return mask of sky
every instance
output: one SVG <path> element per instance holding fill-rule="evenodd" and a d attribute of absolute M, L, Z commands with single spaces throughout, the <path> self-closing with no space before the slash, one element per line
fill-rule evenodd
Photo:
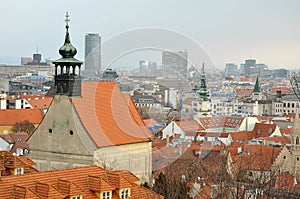
<path fill-rule="evenodd" d="M 147 56 L 149 49 L 142 52 L 131 49 L 127 49 L 130 53 L 117 60 L 118 64 L 138 64 L 136 59 L 149 59 L 153 56 L 154 61 L 159 61 L 160 49 L 172 48 L 176 51 L 187 49 L 188 53 L 195 57 L 200 57 L 195 64 L 200 64 L 204 52 L 210 58 L 212 63 L 219 67 L 224 67 L 226 63 L 243 63 L 245 59 L 256 59 L 258 63 L 265 63 L 271 68 L 300 68 L 300 1 L 296 0 L 205 0 L 189 0 L 185 1 L 167 0 L 45 0 L 12 0 L 1 2 L 0 11 L 0 64 L 20 64 L 20 57 L 25 56 L 30 57 L 38 50 L 44 58 L 59 59 L 58 49 L 63 45 L 65 30 L 65 12 L 68 11 L 70 15 L 70 27 L 71 41 L 78 51 L 76 58 L 84 60 L 84 38 L 86 33 L 92 32 L 99 33 L 102 38 L 102 42 L 108 46 L 114 44 L 114 49 L 106 48 L 113 52 L 118 46 L 115 42 L 120 35 L 125 35 L 125 41 L 119 43 L 119 47 L 128 43 L 139 42 L 139 49 L 151 47 L 154 55 Z M 202 50 L 191 52 L 190 46 L 184 46 L 183 36 L 199 46 Z M 153 29 L 165 30 L 163 36 L 155 33 L 146 31 Z M 158 45 L 158 41 L 164 44 L 164 40 L 168 41 L 163 46 Z M 140 34 L 136 34 L 135 30 L 141 30 Z M 173 33 L 178 35 L 169 37 Z M 182 41 L 177 41 L 180 36 Z M 179 42 L 183 43 L 176 46 Z"/>

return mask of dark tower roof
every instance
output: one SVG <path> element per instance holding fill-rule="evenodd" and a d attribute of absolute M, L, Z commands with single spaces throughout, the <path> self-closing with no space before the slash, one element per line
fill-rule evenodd
<path fill-rule="evenodd" d="M 65 21 L 66 23 L 66 27 L 65 25 L 66 31 L 65 40 L 63 45 L 59 50 L 59 54 L 63 57 L 57 60 L 53 61 L 54 64 L 65 63 L 67 62 L 79 64 L 77 63 L 84 63 L 80 61 L 74 58 L 74 57 L 77 53 L 77 49 L 71 44 L 69 31 L 69 27 L 68 22 L 70 21 L 68 12 L 67 14 L 66 12 L 66 17 Z"/>
<path fill-rule="evenodd" d="M 256 81 L 253 92 L 258 92 L 256 93 L 260 92 L 260 88 L 258 78 L 258 77 L 257 75 Z"/>

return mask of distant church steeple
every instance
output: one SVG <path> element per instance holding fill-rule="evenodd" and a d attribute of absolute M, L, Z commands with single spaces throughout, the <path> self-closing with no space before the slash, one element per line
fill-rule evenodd
<path fill-rule="evenodd" d="M 261 94 L 261 90 L 259 84 L 258 76 L 257 76 L 255 84 L 252 95 L 252 99 L 255 100 L 261 100 L 262 96 Z"/>
<path fill-rule="evenodd" d="M 66 12 L 66 17 L 65 21 L 66 23 L 66 27 L 65 25 L 66 31 L 65 40 L 63 45 L 59 50 L 59 54 L 63 57 L 59 59 L 52 62 L 55 66 L 55 94 L 63 94 L 72 97 L 80 97 L 81 95 L 81 78 L 80 74 L 81 66 L 83 62 L 78 60 L 74 58 L 77 52 L 76 48 L 71 44 L 69 32 L 69 21 L 70 21 L 68 12 L 67 14 Z"/>
<path fill-rule="evenodd" d="M 209 96 L 206 84 L 206 79 L 205 75 L 204 62 L 201 69 L 200 85 L 200 88 L 197 92 L 198 96 L 198 100 L 201 101 L 208 101 L 208 96 Z"/>
<path fill-rule="evenodd" d="M 209 98 L 209 93 L 207 89 L 205 71 L 204 66 L 204 62 L 201 69 L 200 86 L 200 88 L 196 92 L 198 96 L 198 104 L 196 118 L 203 117 L 211 116 L 211 106 Z"/>

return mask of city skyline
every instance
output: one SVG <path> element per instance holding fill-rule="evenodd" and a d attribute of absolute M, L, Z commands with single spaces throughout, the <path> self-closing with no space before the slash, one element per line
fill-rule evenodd
<path fill-rule="evenodd" d="M 56 0 L 40 2 L 36 0 L 30 0 L 25 2 L 19 1 L 3 2 L 0 11 L 0 18 L 5 19 L 0 22 L 2 30 L 0 40 L 0 64 L 20 64 L 21 56 L 30 56 L 34 53 L 37 46 L 44 59 L 48 58 L 55 59 L 59 57 L 57 49 L 63 42 L 63 30 L 64 16 L 67 10 L 70 14 L 70 33 L 72 42 L 79 52 L 77 57 L 84 61 L 84 37 L 86 33 L 95 32 L 102 37 L 104 42 L 121 33 L 141 28 L 154 27 L 178 32 L 192 39 L 202 46 L 216 66 L 225 68 L 225 63 L 234 63 L 240 65 L 246 59 L 255 59 L 259 62 L 267 64 L 271 68 L 283 67 L 293 69 L 299 66 L 300 56 L 300 25 L 299 16 L 297 12 L 300 2 L 292 0 L 282 2 L 269 0 L 261 1 L 256 0 L 250 2 L 233 0 L 221 1 L 207 1 L 175 2 L 169 0 L 161 2 L 157 1 L 152 2 L 132 0 L 119 2 L 115 1 L 71 1 L 60 2 Z M 148 59 L 143 56 L 138 59 Z M 181 48 L 173 51 L 185 50 Z M 136 67 L 139 62 L 135 62 Z"/>

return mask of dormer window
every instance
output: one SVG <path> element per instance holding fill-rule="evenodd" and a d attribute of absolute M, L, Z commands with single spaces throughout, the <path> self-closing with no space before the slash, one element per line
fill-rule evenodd
<path fill-rule="evenodd" d="M 111 199 L 112 197 L 111 191 L 106 191 L 102 192 L 102 194 L 101 199 Z"/>
<path fill-rule="evenodd" d="M 79 196 L 72 196 L 71 199 L 82 199 L 82 196 L 78 195 Z"/>
<path fill-rule="evenodd" d="M 15 171 L 15 175 L 20 175 L 24 173 L 24 172 L 23 168 L 16 168 Z"/>
<path fill-rule="evenodd" d="M 121 199 L 129 199 L 130 193 L 130 189 L 128 188 L 125 188 L 121 189 L 120 195 Z"/>

